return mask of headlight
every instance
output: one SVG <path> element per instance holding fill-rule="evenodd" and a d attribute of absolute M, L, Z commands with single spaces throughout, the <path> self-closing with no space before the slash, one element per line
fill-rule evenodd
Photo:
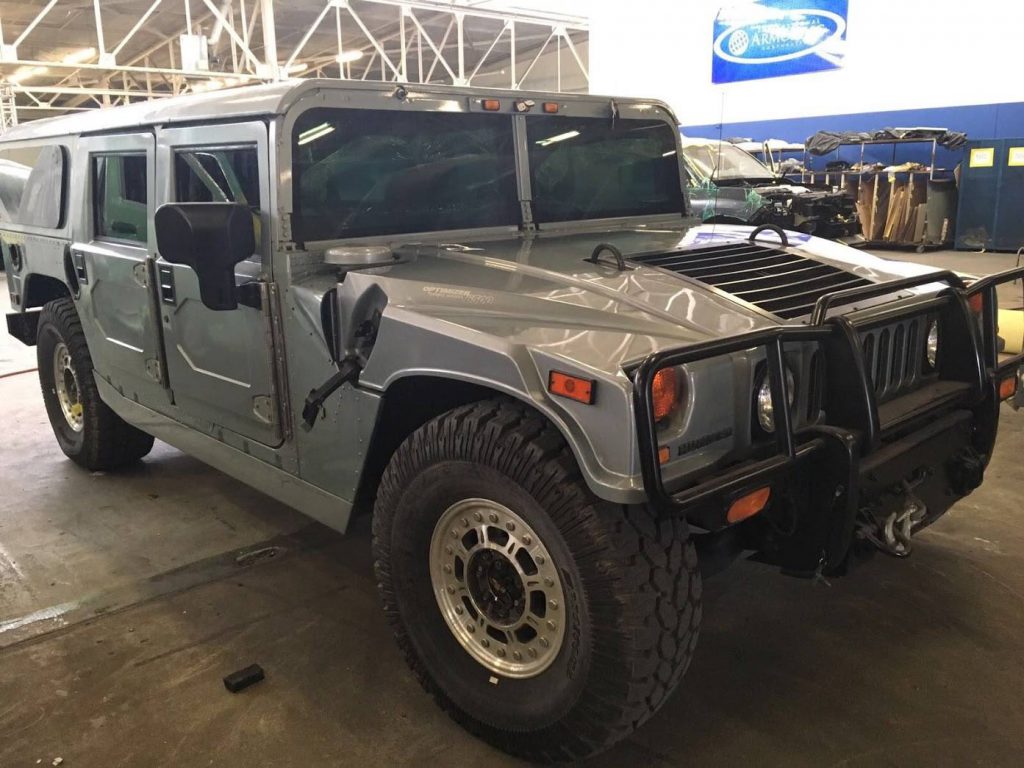
<path fill-rule="evenodd" d="M 758 422 L 763 430 L 770 433 L 774 432 L 775 426 L 774 414 L 771 396 L 770 379 L 767 370 L 765 370 L 757 396 Z M 786 368 L 786 378 L 787 398 L 791 408 L 795 397 L 795 384 L 793 374 Z"/>
<path fill-rule="evenodd" d="M 939 342 L 939 332 L 938 321 L 933 320 L 929 327 L 926 343 L 926 359 L 928 364 L 931 368 L 935 368 L 937 363 L 937 357 Z"/>

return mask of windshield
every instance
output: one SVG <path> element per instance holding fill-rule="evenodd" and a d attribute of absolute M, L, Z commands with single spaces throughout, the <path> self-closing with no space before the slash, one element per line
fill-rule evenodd
<path fill-rule="evenodd" d="M 683 212 L 683 198 L 680 187 L 675 128 L 661 120 L 585 118 L 558 116 L 531 116 L 526 120 L 534 218 L 538 223 Z"/>
<path fill-rule="evenodd" d="M 316 108 L 302 113 L 293 129 L 294 219 L 298 235 L 304 242 L 366 236 L 519 225 L 520 215 L 516 186 L 512 120 L 506 115 L 443 113 L 381 110 Z"/>
<path fill-rule="evenodd" d="M 314 108 L 300 114 L 292 133 L 293 227 L 299 241 L 312 242 L 359 237 L 522 225 L 516 170 L 514 117 L 507 113 L 462 113 L 330 108 Z M 525 119 L 534 221 L 540 223 L 660 214 L 683 214 L 684 199 L 680 185 L 676 127 L 662 120 L 565 117 L 557 115 L 531 115 Z M 217 167 L 197 158 L 196 166 L 215 180 Z"/>
<path fill-rule="evenodd" d="M 684 138 L 683 153 L 687 168 L 696 183 L 703 183 L 710 180 L 719 181 L 750 179 L 772 179 L 774 175 L 771 170 L 751 155 L 735 146 L 726 142 L 688 143 Z"/>

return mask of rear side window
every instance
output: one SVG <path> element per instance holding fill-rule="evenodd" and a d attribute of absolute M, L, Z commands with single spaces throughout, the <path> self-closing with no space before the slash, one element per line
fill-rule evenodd
<path fill-rule="evenodd" d="M 412 112 L 408 111 L 317 108 L 301 114 L 292 134 L 294 220 L 300 240 L 315 241 L 365 236 L 518 225 L 520 218 L 516 185 L 512 121 L 509 115 Z"/>
<path fill-rule="evenodd" d="M 8 222 L 49 229 L 63 227 L 67 193 L 68 154 L 65 147 L 57 145 L 30 147 L 0 148 L 0 222 Z"/>
<path fill-rule="evenodd" d="M 92 160 L 92 175 L 94 230 L 96 238 L 112 239 L 145 244 L 147 240 L 147 178 L 146 157 L 144 153 L 93 155 Z"/>
<path fill-rule="evenodd" d="M 256 211 L 261 207 L 258 156 L 256 146 L 240 147 L 208 147 L 179 150 L 175 152 L 175 199 L 179 202 L 234 202 L 244 204 Z"/>

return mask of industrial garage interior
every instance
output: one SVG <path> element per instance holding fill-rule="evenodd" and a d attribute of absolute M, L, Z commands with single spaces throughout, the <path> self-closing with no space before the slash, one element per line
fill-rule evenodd
<path fill-rule="evenodd" d="M 1024 361 L 1024 87 L 1014 81 L 1024 7 L 999 1 L 900 4 L 874 0 L 127 0 L 0 2 L 0 307 L 7 320 L 0 350 L 0 766 L 509 766 L 567 763 L 601 766 L 1018 766 L 1024 763 Z"/>

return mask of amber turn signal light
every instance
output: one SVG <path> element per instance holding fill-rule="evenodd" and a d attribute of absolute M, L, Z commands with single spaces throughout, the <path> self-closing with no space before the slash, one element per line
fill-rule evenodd
<path fill-rule="evenodd" d="M 671 454 L 670 450 L 668 446 L 661 446 L 658 452 L 658 456 L 659 464 L 666 464 L 670 460 Z"/>
<path fill-rule="evenodd" d="M 550 393 L 577 401 L 588 405 L 594 403 L 596 385 L 595 381 L 581 378 L 555 371 L 550 371 L 548 389 Z"/>
<path fill-rule="evenodd" d="M 554 102 L 544 102 L 542 106 L 543 112 L 549 114 L 554 114 L 558 113 L 559 109 L 559 105 Z"/>
<path fill-rule="evenodd" d="M 484 110 L 489 111 L 496 111 L 500 110 L 500 101 L 497 99 L 484 99 L 482 102 L 482 106 Z"/>
<path fill-rule="evenodd" d="M 747 494 L 734 501 L 728 510 L 727 519 L 728 523 L 737 523 L 761 512 L 769 500 L 771 493 L 770 487 L 764 487 Z"/>
<path fill-rule="evenodd" d="M 1011 398 L 1016 394 L 1017 388 L 1017 375 L 1012 375 L 1001 380 L 999 384 L 998 394 L 1000 400 L 1006 400 Z"/>
<path fill-rule="evenodd" d="M 672 368 L 663 368 L 656 373 L 653 379 L 651 387 L 651 395 L 654 411 L 654 418 L 657 423 L 671 414 L 678 404 L 678 383 L 676 370 Z"/>

